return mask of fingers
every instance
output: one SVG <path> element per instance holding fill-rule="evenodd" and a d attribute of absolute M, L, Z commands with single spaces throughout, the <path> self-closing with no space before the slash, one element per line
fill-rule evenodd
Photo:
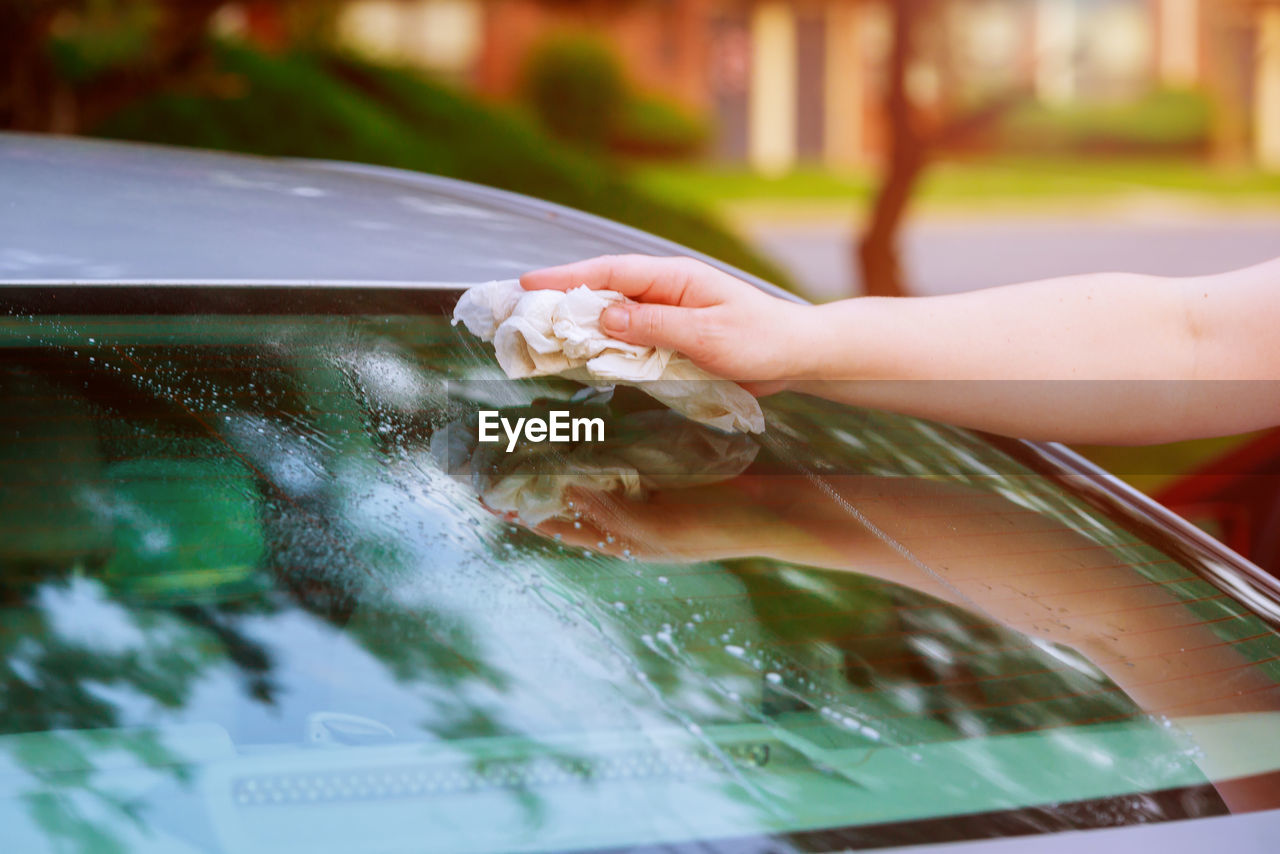
<path fill-rule="evenodd" d="M 698 307 L 716 304 L 723 298 L 730 277 L 701 262 L 685 257 L 658 257 L 639 255 L 605 256 L 527 273 L 519 280 L 526 289 L 547 289 L 566 290 L 585 284 L 590 288 L 618 291 L 638 301 Z"/>
<path fill-rule="evenodd" d="M 614 338 L 634 344 L 666 348 L 682 352 L 696 362 L 704 356 L 706 337 L 702 325 L 707 319 L 705 313 L 697 309 L 658 304 L 639 303 L 611 306 L 601 313 L 600 322 L 605 333 Z"/>
<path fill-rule="evenodd" d="M 539 524 L 536 529 L 542 534 L 558 538 L 563 543 L 614 556 L 622 556 L 628 549 L 628 541 L 616 535 L 620 526 L 625 527 L 625 519 L 618 507 L 609 508 L 610 496 L 583 488 L 571 488 L 565 493 L 578 518 L 570 520 L 552 518 Z"/>

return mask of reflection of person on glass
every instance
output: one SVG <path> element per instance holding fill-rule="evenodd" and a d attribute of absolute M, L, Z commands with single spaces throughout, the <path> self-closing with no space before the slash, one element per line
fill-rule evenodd
<path fill-rule="evenodd" d="M 690 489 L 657 491 L 642 502 L 578 489 L 571 496 L 582 520 L 544 522 L 538 529 L 577 546 L 664 562 L 693 562 L 752 556 L 767 557 L 799 565 L 865 574 L 910 586 L 1030 635 L 1077 649 L 1148 713 L 1182 719 L 1203 715 L 1280 711 L 1280 686 L 1185 608 L 1179 598 L 1068 528 L 992 493 L 949 482 L 910 477 L 823 475 L 834 494 L 826 493 L 804 476 L 746 474 L 728 482 Z M 1216 784 L 1233 811 L 1278 806 L 1276 788 L 1249 781 Z M 931 568 L 927 573 L 851 518 L 841 502 L 853 505 L 875 526 Z M 1003 548 L 992 548 L 992 530 L 998 530 Z"/>
<path fill-rule="evenodd" d="M 680 350 L 714 373 L 744 382 L 761 394 L 789 387 L 831 398 L 1018 436 L 1083 442 L 1140 443 L 1225 434 L 1280 423 L 1280 396 L 1246 382 L 1183 382 L 1197 380 L 1271 380 L 1280 378 L 1280 349 L 1273 338 L 1280 325 L 1280 262 L 1222 276 L 1164 281 L 1150 277 L 1107 275 L 1058 280 L 961 295 L 913 300 L 862 299 L 813 308 L 776 299 L 706 265 L 686 259 L 603 258 L 525 275 L 526 288 L 568 288 L 582 284 L 621 291 L 641 304 L 607 310 L 601 322 L 609 333 L 625 340 Z M 823 477 L 835 492 L 828 495 L 804 477 L 744 475 L 730 482 L 655 494 L 645 503 L 582 492 L 576 502 L 596 531 L 553 520 L 542 529 L 588 547 L 599 547 L 601 531 L 620 534 L 606 550 L 660 544 L 652 560 L 693 561 L 759 555 L 804 565 L 869 574 L 913 587 L 1086 655 L 1149 713 L 1177 717 L 1280 710 L 1280 686 L 1202 624 L 1165 587 L 1145 579 L 1070 529 L 994 495 L 953 483 L 915 478 Z M 1275 790 L 1251 780 L 1218 785 L 1233 810 L 1275 806 Z M 928 574 L 849 517 L 841 503 L 854 505 L 869 521 L 930 566 Z M 993 524 L 1019 545 L 1015 550 L 964 547 L 965 538 L 991 533 Z M 954 380 L 1075 380 L 1071 383 L 958 383 Z"/>

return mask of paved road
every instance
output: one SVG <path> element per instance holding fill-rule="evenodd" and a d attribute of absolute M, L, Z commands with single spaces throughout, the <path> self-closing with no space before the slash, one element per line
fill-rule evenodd
<path fill-rule="evenodd" d="M 946 293 L 1068 274 L 1119 270 L 1168 275 L 1193 275 L 1225 270 L 1280 257 L 1280 217 L 1259 215 L 1240 219 L 1223 217 L 1182 221 L 1136 223 L 1109 221 L 1105 218 L 950 221 L 925 221 L 909 228 L 904 239 L 906 262 L 917 294 Z M 823 224 L 756 224 L 746 229 L 760 246 L 790 270 L 813 299 L 826 300 L 847 296 L 852 275 L 850 239 L 847 223 Z"/>

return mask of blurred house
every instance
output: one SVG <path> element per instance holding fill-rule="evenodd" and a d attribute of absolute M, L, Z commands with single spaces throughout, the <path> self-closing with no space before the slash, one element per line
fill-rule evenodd
<path fill-rule="evenodd" d="M 874 161 L 884 145 L 878 98 L 889 39 L 886 0 L 350 0 L 342 12 L 339 29 L 344 40 L 378 56 L 409 62 L 452 76 L 489 95 L 504 98 L 515 92 L 528 51 L 551 33 L 569 28 L 592 31 L 615 46 L 636 86 L 666 94 L 716 119 L 719 156 L 748 161 L 764 172 L 781 172 L 798 161 L 817 161 L 840 169 Z M 1045 103 L 1122 102 L 1158 87 L 1211 90 L 1222 107 L 1222 144 L 1248 150 L 1264 165 L 1280 170 L 1280 0 L 945 0 L 942 18 L 922 33 L 923 51 L 909 73 L 910 92 L 925 111 L 1012 90 L 1029 90 Z"/>

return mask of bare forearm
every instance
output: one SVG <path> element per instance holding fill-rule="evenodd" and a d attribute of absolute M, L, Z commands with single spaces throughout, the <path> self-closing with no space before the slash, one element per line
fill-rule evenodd
<path fill-rule="evenodd" d="M 834 399 L 928 417 L 1004 434 L 1078 442 L 1143 443 L 1244 431 L 1280 422 L 1280 359 L 1270 342 L 1279 337 L 1280 264 L 1275 263 L 1222 276 L 1171 280 L 1120 273 L 1066 278 L 944 297 L 897 300 L 857 299 L 812 309 L 793 387 Z"/>
<path fill-rule="evenodd" d="M 602 330 L 621 341 L 679 351 L 712 374 L 750 384 L 760 394 L 786 386 L 857 404 L 893 410 L 1021 437 L 1103 443 L 1149 443 L 1246 431 L 1280 423 L 1280 261 L 1220 276 L 1180 279 L 1111 274 L 1066 278 L 944 297 L 901 300 L 861 299 L 814 308 L 770 297 L 724 272 L 691 259 L 621 256 L 599 258 L 522 276 L 525 288 L 566 290 L 582 284 L 619 291 L 637 302 L 613 305 L 599 316 Z"/>

